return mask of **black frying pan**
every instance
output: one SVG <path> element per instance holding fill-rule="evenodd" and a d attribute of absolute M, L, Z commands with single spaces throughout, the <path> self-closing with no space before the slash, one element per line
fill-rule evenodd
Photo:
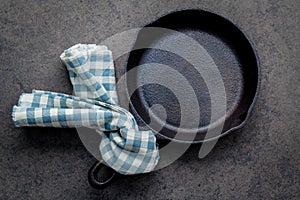
<path fill-rule="evenodd" d="M 191 105 L 189 112 L 193 112 L 195 106 L 199 108 L 200 112 L 197 118 L 197 125 L 186 123 L 182 129 L 180 122 L 182 115 L 182 109 L 178 100 L 174 94 L 167 88 L 159 84 L 152 83 L 138 87 L 143 81 L 151 76 L 154 80 L 161 79 L 174 81 L 171 74 L 165 73 L 158 68 L 144 68 L 138 69 L 127 78 L 127 94 L 130 94 L 130 110 L 133 114 L 141 126 L 146 126 L 151 122 L 151 126 L 149 128 L 158 133 L 156 138 L 164 140 L 174 140 L 178 142 L 199 143 L 216 139 L 229 133 L 243 126 L 249 117 L 255 102 L 259 88 L 260 78 L 259 59 L 251 42 L 244 32 L 236 25 L 225 17 L 219 15 L 208 11 L 198 10 L 184 10 L 174 12 L 166 15 L 147 25 L 139 32 L 135 45 L 128 58 L 127 71 L 134 69 L 138 66 L 156 63 L 169 66 L 174 70 L 180 73 L 188 82 L 192 88 L 197 99 L 198 105 Z M 174 44 L 176 37 L 184 34 L 199 43 L 213 60 L 218 69 L 224 85 L 226 97 L 226 107 L 224 115 L 220 115 L 220 119 L 215 119 L 212 126 L 221 128 L 221 133 L 216 135 L 212 134 L 209 138 L 206 135 L 208 128 L 212 125 L 211 116 L 212 108 L 211 95 L 206 82 L 202 76 L 189 61 L 173 52 L 155 48 L 157 44 Z M 109 181 L 99 181 L 96 176 L 102 165 L 96 164 L 91 169 L 89 175 L 89 182 L 95 187 L 101 187 L 106 185 Z M 160 27 L 175 30 L 170 32 L 158 31 L 151 35 L 144 34 L 144 30 L 149 27 Z M 165 109 L 162 115 L 159 110 L 150 111 L 152 106 L 158 104 L 162 105 Z M 203 56 L 194 54 L 193 48 L 189 53 L 193 56 Z M 185 101 L 190 101 L 188 92 L 185 96 Z M 174 138 L 181 129 L 183 133 L 178 137 Z M 177 48 L 182 48 L 182 43 L 178 43 Z M 181 85 L 178 83 L 179 90 L 185 90 L 185 88 L 180 89 Z M 194 133 L 193 137 L 184 137 Z M 213 73 L 210 78 L 215 78 Z M 186 121 L 194 121 L 190 119 Z M 154 74 L 153 69 L 156 70 Z"/>

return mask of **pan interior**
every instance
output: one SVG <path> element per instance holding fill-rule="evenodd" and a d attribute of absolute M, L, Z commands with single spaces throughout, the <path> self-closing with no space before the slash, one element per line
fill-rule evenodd
<path fill-rule="evenodd" d="M 218 126 L 222 124 L 222 116 L 225 120 L 222 133 L 233 127 L 239 126 L 245 119 L 252 103 L 257 89 L 257 80 L 258 68 L 255 54 L 248 40 L 242 32 L 233 24 L 225 18 L 209 12 L 198 10 L 187 10 L 173 13 L 165 16 L 146 26 L 147 27 L 161 27 L 177 31 L 169 34 L 159 32 L 145 40 L 145 36 L 142 29 L 137 38 L 136 47 L 143 43 L 146 48 L 132 51 L 129 56 L 127 66 L 127 70 L 136 69 L 132 76 L 127 79 L 127 88 L 131 97 L 131 111 L 136 118 L 141 126 L 147 125 L 155 131 L 165 138 L 172 139 L 178 131 L 184 132 L 178 140 L 187 141 L 191 141 L 190 137 L 184 137 L 196 130 L 197 134 L 193 141 L 198 142 L 203 140 L 209 126 Z M 166 44 L 173 44 L 178 49 L 182 48 L 181 43 L 176 46 L 176 42 L 183 34 L 192 38 L 202 46 L 213 60 L 218 69 L 225 87 L 226 99 L 226 116 L 219 115 L 219 119 L 211 123 L 211 103 L 210 92 L 202 76 L 191 63 L 176 53 L 160 49 L 161 45 Z M 160 83 L 156 80 L 164 80 L 161 82 L 168 82 L 175 87 L 171 89 Z M 193 54 L 192 47 L 189 53 L 193 56 L 208 56 L 206 55 Z M 174 75 L 178 72 L 182 78 L 174 80 Z M 192 91 L 187 89 L 184 80 L 190 85 Z M 141 67 L 137 68 L 136 67 L 144 64 L 151 66 L 145 68 Z M 154 80 L 151 83 L 145 84 L 145 80 Z M 191 115 L 184 115 L 184 120 L 182 117 L 182 111 Z M 185 106 L 183 111 L 181 102 L 190 106 Z M 191 100 L 194 94 L 197 101 Z M 218 74 L 211 74 L 212 78 Z M 200 67 L 204 63 L 198 63 Z M 178 96 L 186 98 L 178 99 Z"/>

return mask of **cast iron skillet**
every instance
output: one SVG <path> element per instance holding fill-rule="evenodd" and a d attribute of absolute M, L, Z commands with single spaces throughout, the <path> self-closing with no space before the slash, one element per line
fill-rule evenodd
<path fill-rule="evenodd" d="M 128 58 L 127 71 L 129 71 L 140 65 L 151 63 L 157 63 L 164 64 L 179 72 L 186 78 L 196 94 L 199 105 L 191 105 L 191 111 L 196 106 L 200 107 L 199 125 L 196 127 L 185 126 L 188 134 L 189 128 L 197 131 L 196 135 L 192 140 L 182 137 L 174 141 L 178 142 L 201 143 L 207 141 L 216 139 L 229 133 L 243 126 L 249 117 L 255 103 L 258 92 L 260 80 L 260 76 L 259 59 L 253 46 L 246 34 L 236 25 L 228 19 L 212 12 L 201 10 L 183 10 L 168 14 L 147 25 L 139 32 L 135 45 Z M 138 121 L 139 125 L 143 125 L 147 126 L 151 117 L 153 127 L 147 127 L 158 133 L 157 139 L 172 140 L 178 130 L 181 116 L 180 107 L 178 100 L 174 94 L 167 88 L 158 84 L 147 84 L 135 89 L 144 80 L 151 74 L 151 76 L 159 76 L 156 78 L 172 79 L 172 76 L 162 75 L 159 69 L 155 74 L 150 68 L 142 69 L 136 71 L 127 81 L 127 89 L 128 94 L 133 94 L 130 99 L 130 110 Z M 178 55 L 164 50 L 153 48 L 154 44 L 168 43 L 168 40 L 173 40 L 178 32 L 179 35 L 183 33 L 197 41 L 207 52 L 210 55 L 217 67 L 223 80 L 226 94 L 226 115 L 221 134 L 210 138 L 205 138 L 207 128 L 210 125 L 211 101 L 207 86 L 200 74 L 194 68 L 188 61 Z M 97 173 L 103 165 L 99 163 L 93 166 L 89 173 L 89 181 L 92 186 L 99 188 L 106 186 L 116 175 L 113 171 L 110 178 L 102 182 L 97 179 Z M 145 38 L 143 30 L 148 27 L 160 27 L 177 31 L 171 35 L 159 32 L 149 37 Z M 149 112 L 149 108 L 157 103 L 164 106 L 166 118 L 162 119 L 160 112 L 156 111 Z M 136 50 L 141 44 L 145 48 Z M 161 127 L 156 131 L 155 127 Z"/>

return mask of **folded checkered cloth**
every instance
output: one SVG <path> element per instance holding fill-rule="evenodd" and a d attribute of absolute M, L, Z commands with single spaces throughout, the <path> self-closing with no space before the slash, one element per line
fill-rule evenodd
<path fill-rule="evenodd" d="M 73 87 L 76 96 L 46 91 L 34 90 L 30 93 L 25 93 L 21 95 L 17 106 L 14 106 L 12 115 L 15 126 L 64 127 L 64 128 L 77 127 L 86 127 L 95 129 L 101 134 L 102 138 L 99 148 L 103 161 L 109 166 L 118 172 L 124 174 L 133 174 L 144 173 L 152 171 L 158 162 L 159 156 L 158 147 L 156 143 L 156 139 L 152 131 L 139 131 L 136 121 L 130 112 L 118 106 L 118 99 L 116 89 L 115 75 L 112 54 L 105 46 L 78 44 L 65 51 L 60 57 L 67 67 Z"/>

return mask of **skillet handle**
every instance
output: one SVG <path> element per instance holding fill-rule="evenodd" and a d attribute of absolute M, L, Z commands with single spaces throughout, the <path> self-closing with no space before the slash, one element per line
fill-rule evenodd
<path fill-rule="evenodd" d="M 91 186 L 97 189 L 102 189 L 109 185 L 113 180 L 118 173 L 112 169 L 108 167 L 100 161 L 97 161 L 90 169 L 88 173 L 88 181 Z M 99 180 L 98 177 L 98 173 L 101 171 L 99 170 L 103 170 L 107 171 L 108 173 L 107 178 L 106 178 L 103 180 Z M 106 170 L 105 169 L 106 167 Z"/>

